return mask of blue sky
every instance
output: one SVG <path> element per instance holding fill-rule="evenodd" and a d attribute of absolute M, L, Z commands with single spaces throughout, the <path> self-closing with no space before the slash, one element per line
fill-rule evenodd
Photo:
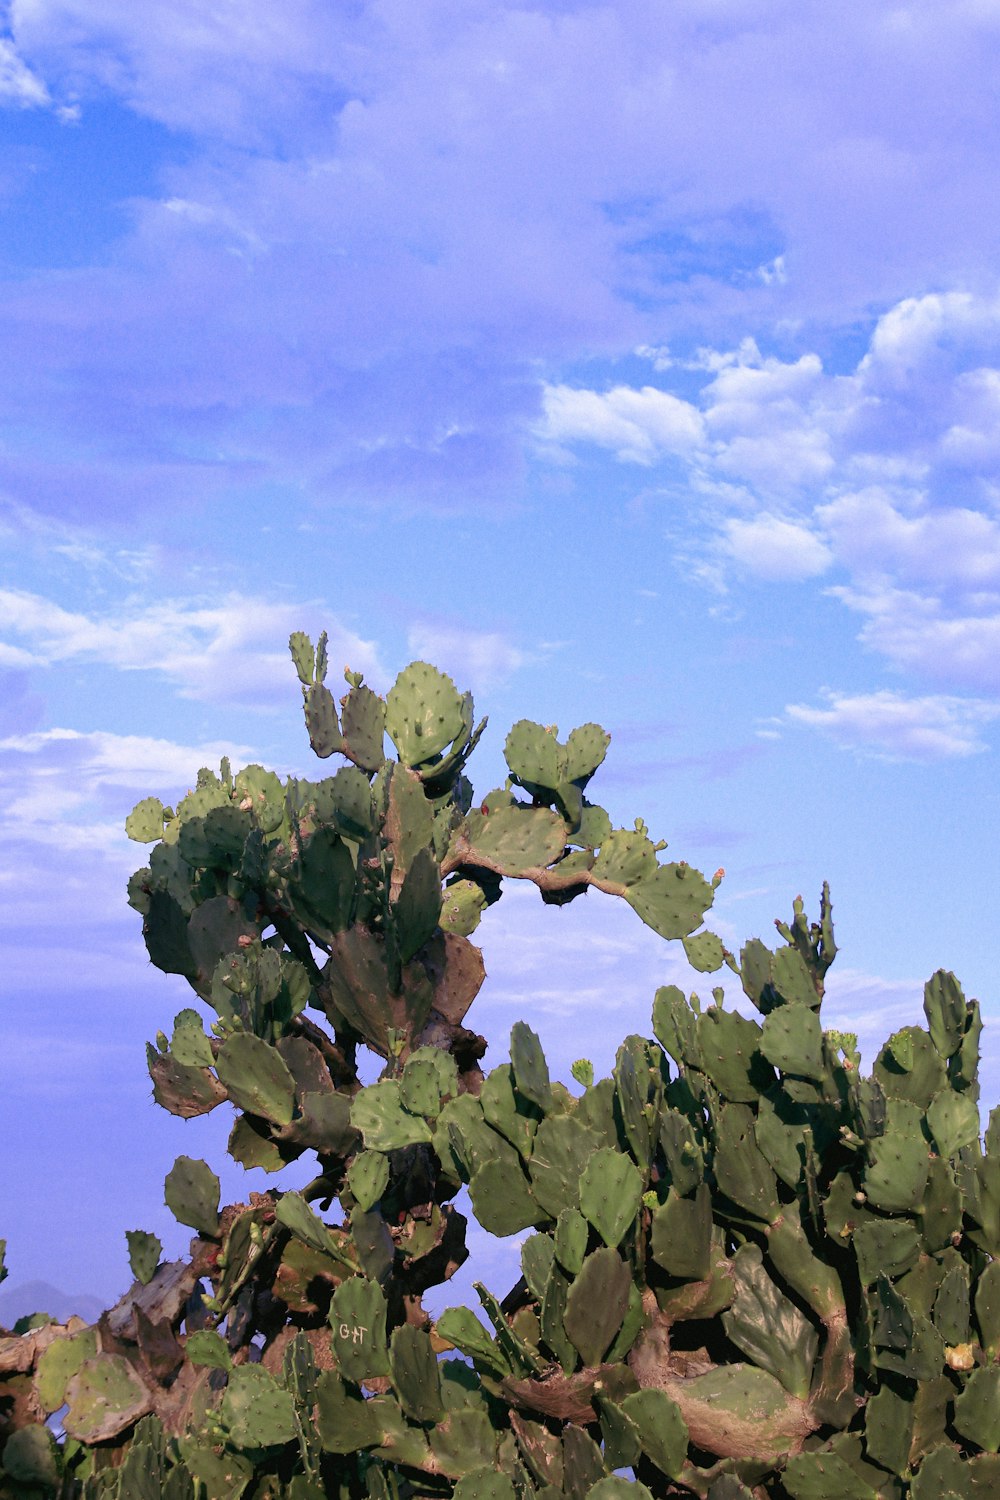
<path fill-rule="evenodd" d="M 868 1063 L 888 1032 L 918 1016 L 923 980 L 950 966 L 994 1019 L 1000 695 L 1000 127 L 994 94 L 1000 13 L 988 0 L 926 0 L 883 8 L 854 0 L 697 0 L 527 4 L 193 0 L 17 0 L 0 8 L 0 880 L 3 884 L 0 1058 L 8 1173 L 3 1224 L 13 1276 L 114 1297 L 126 1280 L 125 1228 L 156 1228 L 174 1254 L 185 1241 L 162 1204 L 162 1177 L 180 1151 L 219 1160 L 225 1120 L 173 1121 L 150 1103 L 141 1045 L 185 1002 L 180 988 L 149 967 L 123 884 L 142 856 L 121 831 L 132 802 L 152 792 L 170 802 L 223 753 L 309 774 L 288 631 L 329 629 L 333 654 L 383 689 L 414 655 L 445 667 L 491 717 L 476 785 L 495 785 L 510 722 L 604 723 L 614 743 L 593 790 L 623 824 L 641 814 L 677 857 L 726 874 L 711 923 L 733 945 L 832 882 L 841 951 L 828 998 L 829 1023 L 858 1028 Z M 689 977 L 674 951 L 595 895 L 557 911 L 511 892 L 480 929 L 490 977 L 477 1013 L 498 1062 L 513 1019 L 530 1019 L 562 1074 L 582 1051 L 606 1068 L 622 1035 L 646 1028 L 655 985 Z M 985 1102 L 1000 1098 L 1000 1054 L 987 1027 Z M 232 1169 L 229 1196 L 260 1185 Z"/>

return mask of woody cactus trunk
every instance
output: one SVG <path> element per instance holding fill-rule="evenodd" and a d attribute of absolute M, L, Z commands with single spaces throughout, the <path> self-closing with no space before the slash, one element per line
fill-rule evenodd
<path fill-rule="evenodd" d="M 353 673 L 339 705 L 326 682 L 326 644 L 291 638 L 313 750 L 343 763 L 325 780 L 282 782 L 260 766 L 202 774 L 174 810 L 149 797 L 126 820 L 130 837 L 153 847 L 128 888 L 154 965 L 187 978 L 197 1000 L 147 1050 L 155 1101 L 184 1119 L 232 1104 L 231 1156 L 273 1175 L 304 1154 L 316 1171 L 302 1191 L 274 1189 L 220 1209 L 218 1180 L 207 1163 L 180 1156 L 165 1180 L 166 1204 L 194 1232 L 189 1259 L 163 1264 L 154 1235 L 128 1232 L 134 1285 L 94 1326 L 31 1317 L 0 1340 L 0 1439 L 4 1496 L 113 1497 L 440 1500 L 602 1500 L 693 1495 L 709 1500 L 923 1500 L 1000 1494 L 1000 1115 L 980 1139 L 977 1074 L 980 1015 L 950 974 L 936 973 L 925 988 L 926 1025 L 897 1031 L 864 1077 L 854 1037 L 822 1029 L 823 982 L 836 953 L 828 890 L 812 923 L 797 900 L 773 951 L 754 938 L 735 956 L 703 924 L 717 886 L 684 863 L 663 863 L 642 822 L 620 830 L 586 794 L 609 743 L 594 723 L 567 736 L 523 720 L 506 737 L 507 784 L 477 799 L 465 771 L 480 734 L 470 697 L 424 662 L 406 668 L 383 701 Z M 537 1036 L 522 1020 L 512 1026 L 509 1063 L 482 1072 L 486 1041 L 465 1023 L 485 972 L 470 935 L 507 880 L 529 881 L 554 905 L 596 889 L 622 898 L 701 972 L 735 971 L 756 1018 L 666 986 L 654 998 L 651 1035 L 625 1038 L 610 1079 L 576 1063 L 573 1090 L 551 1080 Z M 466 1260 L 466 1219 L 453 1203 L 465 1184 L 474 1217 L 491 1235 L 522 1235 L 522 1276 L 501 1300 L 479 1283 L 482 1316 L 458 1306 L 431 1320 L 421 1298 Z M 380 1081 L 362 1086 L 358 1063 L 367 1051 L 384 1060 Z"/>

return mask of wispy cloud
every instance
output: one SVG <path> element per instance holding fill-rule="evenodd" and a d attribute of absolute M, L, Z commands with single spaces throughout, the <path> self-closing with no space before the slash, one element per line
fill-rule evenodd
<path fill-rule="evenodd" d="M 784 712 L 788 721 L 820 731 L 842 747 L 886 759 L 930 762 L 966 757 L 988 749 L 981 730 L 1000 716 L 1000 703 L 942 695 L 915 697 L 887 690 L 854 696 L 827 690 L 823 707 L 800 704 L 789 705 Z"/>
<path fill-rule="evenodd" d="M 102 616 L 66 610 L 50 599 L 26 591 L 0 590 L 0 649 L 0 665 L 15 667 L 44 666 L 75 660 L 99 663 L 124 671 L 151 671 L 167 677 L 181 697 L 262 708 L 288 704 L 296 694 L 294 674 L 286 649 L 274 649 L 313 618 L 326 626 L 330 637 L 329 656 L 334 664 L 345 662 L 380 682 L 385 676 L 375 645 L 335 622 L 321 617 L 316 605 L 280 604 L 234 593 L 212 606 L 189 600 L 168 600 L 147 606 L 129 602 Z M 16 644 L 12 636 L 28 644 Z"/>
<path fill-rule="evenodd" d="M 520 647 L 505 632 L 466 629 L 450 623 L 425 620 L 416 623 L 408 631 L 408 649 L 413 657 L 430 661 L 451 675 L 460 691 L 471 688 L 477 691 L 507 681 L 528 659 L 528 653 Z"/>
<path fill-rule="evenodd" d="M 724 524 L 724 548 L 733 560 L 755 576 L 772 581 L 801 581 L 824 573 L 833 563 L 833 553 L 808 527 L 798 522 L 785 520 L 765 512 L 749 520 L 730 518 Z"/>
<path fill-rule="evenodd" d="M 605 394 L 559 385 L 546 387 L 543 395 L 544 419 L 537 431 L 542 442 L 560 445 L 579 441 L 610 449 L 620 460 L 647 465 L 672 453 L 689 453 L 703 442 L 703 421 L 696 407 L 664 391 L 648 386 L 637 390 L 617 385 Z"/>
<path fill-rule="evenodd" d="M 5 841 L 50 846 L 86 866 L 88 859 L 109 856 L 117 863 L 135 857 L 136 849 L 126 841 L 123 825 L 125 815 L 140 797 L 156 793 L 169 803 L 191 787 L 201 766 L 217 769 L 222 755 L 229 755 L 237 767 L 252 757 L 247 747 L 221 741 L 191 747 L 150 737 L 56 728 L 0 738 L 0 796 Z M 61 878 L 69 877 L 68 863 Z"/>

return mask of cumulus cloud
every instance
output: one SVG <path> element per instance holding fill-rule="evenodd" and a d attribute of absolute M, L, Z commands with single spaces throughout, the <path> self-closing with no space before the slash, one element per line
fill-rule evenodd
<path fill-rule="evenodd" d="M 0 630 L 9 640 L 0 644 L 0 662 L 10 666 L 47 665 L 79 660 L 104 664 L 125 671 L 147 670 L 163 674 L 184 698 L 265 708 L 287 703 L 294 694 L 294 675 L 287 652 L 274 647 L 314 617 L 330 632 L 329 656 L 336 670 L 342 662 L 380 682 L 385 676 L 375 646 L 336 621 L 320 620 L 315 605 L 279 604 L 233 593 L 219 604 L 203 604 L 186 600 L 169 600 L 146 606 L 126 604 L 102 617 L 66 610 L 50 599 L 22 590 L 0 590 Z M 12 635 L 27 643 L 22 646 L 9 641 Z"/>
<path fill-rule="evenodd" d="M 853 695 L 825 690 L 825 707 L 798 704 L 787 705 L 785 712 L 788 722 L 816 729 L 842 747 L 888 760 L 907 760 L 927 763 L 970 756 L 988 748 L 980 735 L 984 726 L 1000 717 L 1000 703 L 942 695 L 915 697 L 887 690 L 867 694 Z"/>
<path fill-rule="evenodd" d="M 689 517 L 700 538 L 689 553 L 696 574 L 722 587 L 725 565 L 770 582 L 794 583 L 832 574 L 830 594 L 863 618 L 859 639 L 895 668 L 936 687 L 990 694 L 1000 693 L 1000 297 L 957 292 L 904 299 L 878 318 L 865 351 L 849 373 L 831 373 L 814 353 L 785 359 L 763 354 L 752 338 L 729 350 L 702 349 L 681 367 L 675 359 L 660 369 L 665 383 L 701 377 L 700 390 L 684 405 L 700 419 L 699 441 L 671 453 L 683 463 L 700 510 Z M 630 439 L 622 414 L 628 410 L 626 387 L 610 393 L 573 389 L 560 435 L 564 445 L 598 440 L 621 460 L 655 463 L 665 455 L 652 439 Z M 648 386 L 630 393 L 652 410 L 655 391 Z"/>
<path fill-rule="evenodd" d="M 1000 600 L 995 593 L 962 598 L 949 609 L 938 598 L 887 585 L 880 587 L 837 588 L 833 591 L 844 603 L 867 618 L 859 637 L 865 645 L 888 659 L 895 666 L 940 684 L 1000 694 Z"/>
<path fill-rule="evenodd" d="M 558 385 L 546 387 L 543 393 L 544 419 L 537 431 L 543 441 L 559 444 L 583 442 L 609 449 L 622 461 L 648 465 L 671 454 L 687 454 L 699 446 L 703 438 L 703 419 L 693 406 L 667 392 L 648 386 L 637 390 L 619 385 L 605 393 Z"/>
<path fill-rule="evenodd" d="M 764 513 L 749 520 L 729 518 L 724 525 L 725 549 L 736 562 L 758 577 L 773 581 L 801 581 L 821 574 L 832 564 L 833 556 L 829 548 L 804 525 Z"/>
<path fill-rule="evenodd" d="M 526 653 L 501 631 L 480 631 L 463 629 L 449 624 L 425 621 L 416 623 L 408 632 L 408 648 L 413 657 L 429 661 L 450 674 L 461 692 L 471 688 L 476 691 L 507 680 L 527 659 Z"/>

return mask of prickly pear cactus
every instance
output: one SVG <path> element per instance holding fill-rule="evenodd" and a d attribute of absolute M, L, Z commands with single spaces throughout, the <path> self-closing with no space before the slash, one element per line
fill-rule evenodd
<path fill-rule="evenodd" d="M 504 1500 L 621 1500 L 691 1494 L 709 1500 L 915 1500 L 1000 1494 L 1000 1113 L 980 1140 L 977 1075 L 980 1016 L 951 975 L 938 972 L 925 987 L 926 1026 L 897 1031 L 864 1078 L 854 1038 L 822 1029 L 823 981 L 836 952 L 828 891 L 813 925 L 798 901 L 774 951 L 755 938 L 736 956 L 702 925 L 716 886 L 683 863 L 662 863 L 643 823 L 621 830 L 585 795 L 609 741 L 592 723 L 568 735 L 521 720 L 507 736 L 508 783 L 477 801 L 464 770 L 479 737 L 471 699 L 425 662 L 407 667 L 383 701 L 352 672 L 339 705 L 327 685 L 326 646 L 297 633 L 290 642 L 313 749 L 345 763 L 325 780 L 285 782 L 258 766 L 203 773 L 174 809 L 147 797 L 127 819 L 130 836 L 153 847 L 128 889 L 153 963 L 188 979 L 195 999 L 147 1049 L 154 1099 L 182 1119 L 232 1104 L 231 1156 L 276 1176 L 275 1188 L 226 1207 L 210 1165 L 181 1155 L 164 1182 L 165 1202 L 195 1234 L 188 1259 L 164 1265 L 155 1235 L 127 1231 L 134 1285 L 95 1326 L 31 1317 L 0 1339 L 0 1496 L 227 1498 L 236 1497 Z M 464 1025 L 485 973 L 470 936 L 505 879 L 529 880 L 551 904 L 597 889 L 621 897 L 705 974 L 727 965 L 741 977 L 748 1015 L 667 986 L 654 997 L 650 1036 L 624 1039 L 611 1077 L 596 1082 L 588 1062 L 574 1064 L 575 1092 L 552 1080 L 537 1037 L 523 1021 L 511 1031 L 510 1063 L 482 1072 L 486 1041 Z M 492 1235 L 521 1235 L 522 1278 L 502 1299 L 479 1283 L 480 1314 L 455 1306 L 432 1322 L 420 1299 L 466 1260 L 466 1219 L 453 1202 L 464 1187 L 478 1224 Z M 278 1173 L 300 1155 L 315 1163 L 306 1188 L 282 1191 Z M 366 1050 L 383 1060 L 380 1080 L 363 1087 L 359 1071 Z"/>

